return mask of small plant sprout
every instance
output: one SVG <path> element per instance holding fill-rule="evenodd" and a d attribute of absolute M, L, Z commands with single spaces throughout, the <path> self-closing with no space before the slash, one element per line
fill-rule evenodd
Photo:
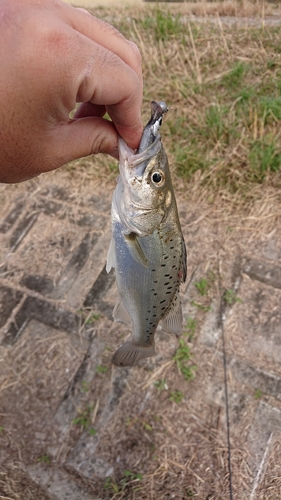
<path fill-rule="evenodd" d="M 160 393 L 161 391 L 165 390 L 168 390 L 168 385 L 166 381 L 164 380 L 166 379 L 159 379 L 154 382 L 154 385 Z"/>
<path fill-rule="evenodd" d="M 121 485 L 123 489 L 128 485 L 128 483 L 140 481 L 144 478 L 143 477 L 140 473 L 134 473 L 128 470 L 125 470 L 124 473 L 124 478 L 120 481 L 120 485 Z"/>
<path fill-rule="evenodd" d="M 92 416 L 95 406 L 95 404 L 88 406 L 85 410 L 72 421 L 73 425 L 82 428 L 83 431 L 87 431 L 90 435 L 94 435 L 98 432 L 91 426 L 92 422 Z"/>
<path fill-rule="evenodd" d="M 81 384 L 81 390 L 86 393 L 87 392 L 89 391 L 89 385 L 87 381 L 85 380 L 83 380 Z"/>
<path fill-rule="evenodd" d="M 94 323 L 100 318 L 100 314 L 92 313 L 91 313 L 86 320 L 86 325 L 90 325 Z"/>
<path fill-rule="evenodd" d="M 184 335 L 189 337 L 188 338 L 189 341 L 194 337 L 196 328 L 196 319 L 192 318 L 188 318 L 187 321 L 184 334 Z"/>
<path fill-rule="evenodd" d="M 108 366 L 102 365 L 97 365 L 96 370 L 97 373 L 102 373 L 102 374 L 106 372 L 107 372 L 108 368 Z"/>
<path fill-rule="evenodd" d="M 171 391 L 170 400 L 171 401 L 177 403 L 177 404 L 182 402 L 183 398 L 184 398 L 184 394 L 179 390 L 174 390 L 176 391 Z"/>
<path fill-rule="evenodd" d="M 232 289 L 227 289 L 224 294 L 224 299 L 227 303 L 228 305 L 232 305 L 235 303 L 241 303 L 242 301 L 236 294 L 234 290 Z"/>
<path fill-rule="evenodd" d="M 260 389 L 256 389 L 254 395 L 255 399 L 260 399 L 262 396 L 262 391 Z"/>
<path fill-rule="evenodd" d="M 203 278 L 202 277 L 199 281 L 194 283 L 194 284 L 197 289 L 198 293 L 202 296 L 206 296 L 209 288 L 209 284 L 207 279 Z"/>
<path fill-rule="evenodd" d="M 40 457 L 36 460 L 39 462 L 46 464 L 46 465 L 50 465 L 51 463 L 51 459 L 48 455 L 44 455 Z"/>
<path fill-rule="evenodd" d="M 191 364 L 190 362 L 192 355 L 189 347 L 182 338 L 179 342 L 180 346 L 177 350 L 173 359 L 174 359 L 175 362 L 179 371 L 180 372 L 181 372 L 187 382 L 188 381 L 194 379 L 195 375 L 194 370 L 195 372 L 196 366 Z"/>
<path fill-rule="evenodd" d="M 196 307 L 204 312 L 207 312 L 211 310 L 211 306 L 205 306 L 193 300 L 192 299 L 191 304 L 192 306 Z"/>

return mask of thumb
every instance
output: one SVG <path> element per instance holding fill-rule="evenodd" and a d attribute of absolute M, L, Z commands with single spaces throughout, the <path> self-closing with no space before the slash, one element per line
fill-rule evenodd
<path fill-rule="evenodd" d="M 118 159 L 118 134 L 113 123 L 105 119 L 96 117 L 87 117 L 81 118 L 65 123 L 59 124 L 53 132 L 50 146 L 54 155 L 55 151 L 54 165 L 50 167 L 53 169 L 57 168 L 70 161 L 93 154 L 106 153 Z"/>

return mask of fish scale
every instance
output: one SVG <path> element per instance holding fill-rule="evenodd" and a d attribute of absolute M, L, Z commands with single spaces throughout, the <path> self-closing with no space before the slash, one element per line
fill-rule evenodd
<path fill-rule="evenodd" d="M 114 267 L 118 292 L 118 300 L 113 313 L 115 321 L 132 323 L 132 337 L 119 348 L 113 357 L 113 363 L 119 366 L 128 366 L 134 364 L 139 360 L 154 354 L 154 337 L 158 325 L 161 320 L 163 330 L 177 334 L 182 330 L 182 314 L 179 296 L 179 288 L 186 276 L 186 250 L 180 226 L 175 198 L 171 181 L 168 162 L 159 134 L 159 129 L 166 107 L 165 103 L 152 103 L 152 117 L 144 130 L 144 137 L 137 155 L 119 138 L 120 160 L 120 173 L 112 204 L 112 240 L 108 255 L 107 271 Z M 142 143 L 146 149 L 141 150 Z"/>

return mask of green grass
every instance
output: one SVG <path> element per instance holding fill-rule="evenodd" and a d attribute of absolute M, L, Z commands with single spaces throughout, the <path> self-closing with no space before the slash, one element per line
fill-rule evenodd
<path fill-rule="evenodd" d="M 197 325 L 197 323 L 196 319 L 188 317 L 187 321 L 183 334 L 188 337 L 188 341 L 191 341 L 193 338 L 194 337 Z"/>
<path fill-rule="evenodd" d="M 91 425 L 91 417 L 94 410 L 95 405 L 90 405 L 72 421 L 72 424 L 77 427 L 81 428 L 83 431 L 87 431 L 89 434 L 94 436 L 97 432 Z"/>
<path fill-rule="evenodd" d="M 165 379 L 159 379 L 154 382 L 154 385 L 159 392 L 163 391 L 164 390 L 168 390 L 168 385 Z"/>
<path fill-rule="evenodd" d="M 194 284 L 197 289 L 198 293 L 202 296 L 208 295 L 207 294 L 209 288 L 209 284 L 207 279 L 203 278 L 202 277 L 199 281 L 194 283 Z"/>
<path fill-rule="evenodd" d="M 184 339 L 180 339 L 179 343 L 180 345 L 176 352 L 175 356 L 173 358 L 179 371 L 180 372 L 181 372 L 186 381 L 189 381 L 195 378 L 195 372 L 196 366 L 191 364 L 191 359 L 192 355 L 190 351 L 190 348 L 186 343 Z"/>
<path fill-rule="evenodd" d="M 158 7 L 158 8 L 152 10 L 149 14 L 144 17 L 141 21 L 142 28 L 146 31 L 152 31 L 157 42 L 162 41 L 162 42 L 169 41 L 171 37 L 178 36 L 183 30 L 183 26 L 181 22 L 181 18 L 180 14 L 173 15 L 171 12 L 162 9 Z"/>
<path fill-rule="evenodd" d="M 280 139 L 281 121 L 281 26 L 250 27 L 237 24 L 221 25 L 192 21 L 182 15 L 182 7 L 171 4 L 145 5 L 142 9 L 125 7 L 122 11 L 116 10 L 115 23 L 128 38 L 136 42 L 142 52 L 143 62 L 144 88 L 143 119 L 145 124 L 150 115 L 150 100 L 165 100 L 171 108 L 161 128 L 162 138 L 173 174 L 181 179 L 179 184 L 186 197 L 213 201 L 217 199 L 250 207 L 254 196 L 258 197 L 265 194 L 262 186 L 266 183 L 267 188 L 274 188 L 277 199 L 281 184 L 281 143 Z M 97 177 L 103 182 L 107 183 L 115 178 L 118 171 L 118 163 L 103 155 L 98 155 L 93 162 L 81 160 L 77 169 L 70 172 L 79 177 L 82 171 L 84 176 Z M 106 20 L 112 23 L 112 9 L 103 9 L 99 14 Z M 207 6 L 212 9 L 212 1 Z"/>
<path fill-rule="evenodd" d="M 242 301 L 236 294 L 234 290 L 230 289 L 227 289 L 224 294 L 223 296 L 225 301 L 226 301 L 228 305 L 233 305 L 233 304 L 238 302 L 241 303 Z"/>
<path fill-rule="evenodd" d="M 178 404 L 181 403 L 184 397 L 184 394 L 179 390 L 174 390 L 176 391 L 171 391 L 169 399 L 171 399 L 169 400 Z"/>
<path fill-rule="evenodd" d="M 121 478 L 119 482 L 115 481 L 112 477 L 107 477 L 104 483 L 104 489 L 116 494 L 123 492 L 127 489 L 128 486 L 132 486 L 133 490 L 137 492 L 138 488 L 137 485 L 143 478 L 142 474 L 133 472 L 129 470 L 124 470 L 123 474 L 123 478 Z"/>

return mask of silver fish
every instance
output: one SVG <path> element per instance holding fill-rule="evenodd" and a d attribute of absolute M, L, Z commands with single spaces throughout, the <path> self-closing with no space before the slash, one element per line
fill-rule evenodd
<path fill-rule="evenodd" d="M 141 359 L 155 354 L 154 345 L 155 333 L 160 320 L 164 331 L 178 334 L 182 329 L 182 312 L 179 294 L 180 284 L 186 280 L 186 250 L 178 216 L 177 207 L 170 175 L 168 160 L 161 141 L 159 130 L 163 116 L 168 110 L 165 102 L 151 102 L 152 116 L 144 129 L 139 149 L 136 154 L 119 138 L 120 173 L 114 193 L 112 205 L 112 237 L 107 260 L 107 272 L 114 266 L 118 292 L 118 300 L 113 312 L 114 320 L 132 324 L 133 336 L 119 348 L 114 355 L 112 361 L 116 366 L 131 366 Z"/>

